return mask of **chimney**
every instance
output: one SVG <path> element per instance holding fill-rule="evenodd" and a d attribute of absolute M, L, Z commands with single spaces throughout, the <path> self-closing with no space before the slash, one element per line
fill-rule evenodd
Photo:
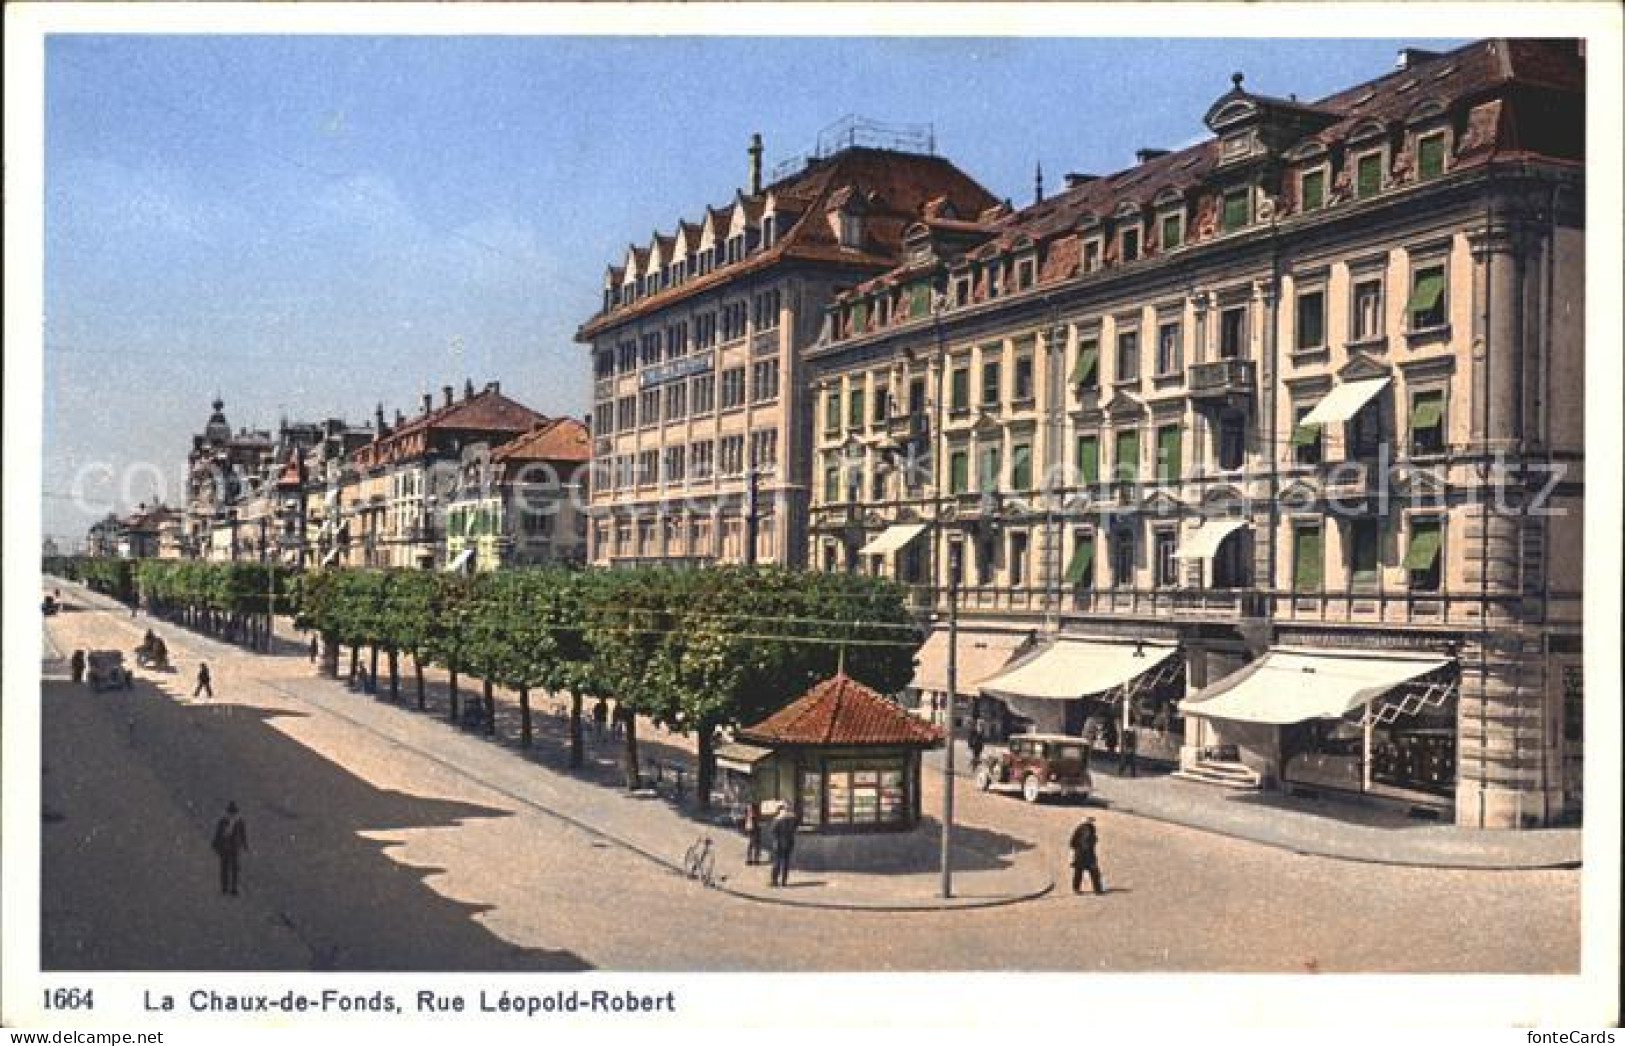
<path fill-rule="evenodd" d="M 1035 161 L 1035 203 L 1042 203 L 1044 199 L 1043 176 L 1041 161 Z"/>
<path fill-rule="evenodd" d="M 421 400 L 421 409 L 424 414 L 429 413 L 433 408 L 433 403 L 432 394 L 428 392 L 423 392 Z"/>
<path fill-rule="evenodd" d="M 1144 164 L 1152 160 L 1162 156 L 1168 155 L 1169 150 L 1154 148 L 1141 148 L 1136 151 L 1136 156 L 1137 164 Z"/>
<path fill-rule="evenodd" d="M 1065 175 L 1065 184 L 1067 189 L 1073 189 L 1099 179 L 1099 175 L 1074 172 L 1070 172 Z"/>
<path fill-rule="evenodd" d="M 385 430 L 385 413 L 381 402 L 375 406 L 375 420 L 377 430 L 382 434 Z"/>
<path fill-rule="evenodd" d="M 1397 55 L 1395 65 L 1396 69 L 1407 70 L 1423 63 L 1440 57 L 1440 53 L 1417 48 L 1402 48 Z"/>
<path fill-rule="evenodd" d="M 494 380 L 486 383 L 485 390 L 495 394 L 500 394 L 500 382 Z"/>
<path fill-rule="evenodd" d="M 404 416 L 401 410 L 397 408 L 395 412 L 395 424 L 397 428 L 404 423 Z"/>
<path fill-rule="evenodd" d="M 747 151 L 750 158 L 748 188 L 748 195 L 754 196 L 760 193 L 762 188 L 762 165 L 763 145 L 760 133 L 753 133 Z"/>
<path fill-rule="evenodd" d="M 466 400 L 472 398 L 474 394 L 474 387 L 470 378 L 465 378 L 465 384 L 462 397 Z"/>
<path fill-rule="evenodd" d="M 454 401 L 454 388 L 450 385 L 445 385 L 442 387 L 443 399 L 443 407 L 450 407 Z"/>

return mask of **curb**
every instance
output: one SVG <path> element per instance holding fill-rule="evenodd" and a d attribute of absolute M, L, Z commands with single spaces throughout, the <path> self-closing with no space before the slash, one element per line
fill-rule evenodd
<path fill-rule="evenodd" d="M 1052 875 L 1041 888 L 1021 893 L 984 898 L 937 898 L 915 903 L 899 903 L 848 901 L 819 902 L 788 897 L 766 896 L 735 889 L 722 885 L 715 885 L 711 888 L 740 898 L 765 904 L 785 907 L 827 909 L 860 912 L 932 912 L 983 909 L 1008 906 L 1042 898 L 1054 890 L 1055 884 Z"/>

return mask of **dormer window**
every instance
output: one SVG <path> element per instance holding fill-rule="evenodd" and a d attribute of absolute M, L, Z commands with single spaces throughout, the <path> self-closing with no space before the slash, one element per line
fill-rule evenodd
<path fill-rule="evenodd" d="M 971 279 L 967 276 L 959 276 L 954 279 L 954 302 L 957 307 L 963 307 L 969 303 L 971 292 Z"/>
<path fill-rule="evenodd" d="M 997 298 L 1001 292 L 1001 265 L 998 261 L 988 262 L 985 269 L 986 293 L 988 298 Z"/>
<path fill-rule="evenodd" d="M 1183 241 L 1184 221 L 1183 213 L 1179 211 L 1173 211 L 1162 214 L 1159 223 L 1159 237 L 1162 250 L 1167 251 L 1179 247 Z"/>
<path fill-rule="evenodd" d="M 1091 273 L 1100 269 L 1101 265 L 1102 245 L 1099 238 L 1092 238 L 1085 241 L 1082 250 L 1081 268 L 1084 273 Z"/>
<path fill-rule="evenodd" d="M 1017 290 L 1029 290 L 1035 283 L 1035 259 L 1027 258 L 1017 262 Z"/>
<path fill-rule="evenodd" d="M 1244 187 L 1226 192 L 1222 198 L 1221 231 L 1226 232 L 1236 231 L 1248 225 L 1251 219 L 1251 188 Z"/>
<path fill-rule="evenodd" d="M 1444 173 L 1445 165 L 1447 140 L 1445 131 L 1441 130 L 1423 135 L 1416 140 L 1416 169 L 1418 178 L 1423 180 L 1437 177 Z"/>
<path fill-rule="evenodd" d="M 1123 229 L 1120 234 L 1120 258 L 1123 263 L 1129 263 L 1138 260 L 1140 253 L 1140 230 L 1137 225 Z"/>
<path fill-rule="evenodd" d="M 1356 198 L 1364 198 L 1377 194 L 1382 188 L 1383 151 L 1379 149 L 1361 154 L 1355 158 L 1354 185 Z"/>
<path fill-rule="evenodd" d="M 1318 168 L 1302 172 L 1299 178 L 1299 189 L 1300 209 L 1305 212 L 1317 210 L 1325 205 L 1327 169 L 1323 166 Z"/>
<path fill-rule="evenodd" d="M 858 215 L 848 212 L 840 212 L 838 223 L 838 235 L 841 246 L 855 248 L 859 246 L 861 241 L 861 225 Z"/>

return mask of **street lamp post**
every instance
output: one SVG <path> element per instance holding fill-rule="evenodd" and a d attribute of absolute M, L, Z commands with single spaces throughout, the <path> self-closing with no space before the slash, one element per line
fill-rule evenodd
<path fill-rule="evenodd" d="M 940 865 L 941 883 L 941 896 L 945 899 L 952 897 L 952 877 L 951 844 L 954 813 L 955 771 L 955 716 L 957 701 L 957 646 L 958 546 L 949 546 L 948 609 L 948 643 L 946 669 L 945 720 L 945 745 Z"/>

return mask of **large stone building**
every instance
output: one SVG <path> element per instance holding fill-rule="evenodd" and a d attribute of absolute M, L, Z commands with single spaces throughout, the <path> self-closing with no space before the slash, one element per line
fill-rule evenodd
<path fill-rule="evenodd" d="M 202 432 L 194 435 L 188 458 L 185 485 L 186 498 L 183 543 L 190 558 L 229 560 L 239 558 L 238 531 L 232 517 L 232 508 L 248 491 L 251 477 L 258 475 L 273 445 L 272 435 L 267 431 L 233 430 L 224 415 L 224 401 L 218 395 L 212 403 L 212 412 Z"/>
<path fill-rule="evenodd" d="M 590 557 L 599 564 L 761 561 L 800 564 L 805 554 L 812 423 L 803 350 L 819 336 L 825 306 L 836 292 L 896 264 L 903 230 L 927 215 L 976 218 L 995 203 L 988 193 L 944 158 L 856 144 L 856 128 L 839 147 L 826 150 L 791 175 L 762 186 L 760 140 L 752 144 L 749 184 L 729 202 L 627 251 L 622 263 L 607 270 L 600 311 L 583 325 L 577 338 L 591 348 L 594 370 L 594 441 Z"/>
<path fill-rule="evenodd" d="M 1240 74 L 1206 113 L 1207 140 L 1176 152 L 1141 150 L 1136 165 L 1107 176 L 1070 175 L 1065 191 L 1013 213 L 928 214 L 902 230 L 904 263 L 846 292 L 832 308 L 828 335 L 807 353 L 818 411 L 808 555 L 821 569 L 871 569 L 916 584 L 921 608 L 944 612 L 952 588 L 962 624 L 959 693 L 977 695 L 982 713 L 1060 730 L 1132 723 L 1144 754 L 1163 756 L 1196 777 L 1396 802 L 1471 826 L 1530 827 L 1578 815 L 1581 803 L 1581 504 L 1583 493 L 1584 55 L 1573 41 L 1489 40 L 1442 55 L 1407 50 L 1392 72 L 1313 103 L 1252 94 Z M 919 689 L 942 690 L 945 643 L 938 632 L 921 653 Z"/>
<path fill-rule="evenodd" d="M 445 515 L 447 569 L 478 571 L 553 563 L 585 562 L 590 438 L 587 425 L 573 418 L 544 420 L 531 430 L 495 447 L 477 443 L 466 448 L 457 486 L 448 497 Z"/>

